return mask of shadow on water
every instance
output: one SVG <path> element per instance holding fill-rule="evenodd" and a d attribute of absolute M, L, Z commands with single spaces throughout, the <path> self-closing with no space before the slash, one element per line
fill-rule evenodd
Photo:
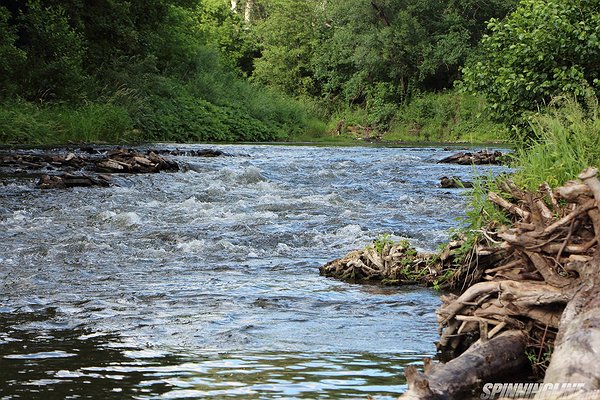
<path fill-rule="evenodd" d="M 366 398 L 366 394 L 378 394 L 377 399 L 392 399 L 407 389 L 403 371 L 405 365 L 416 363 L 423 356 L 416 354 L 341 354 L 269 352 L 235 352 L 223 354 L 169 354 L 147 349 L 138 349 L 125 346 L 118 336 L 92 332 L 86 329 L 38 330 L 23 329 L 30 323 L 40 323 L 54 318 L 54 310 L 50 308 L 41 312 L 21 313 L 0 312 L 0 399 L 23 399 L 40 398 L 53 399 L 86 398 L 111 399 L 134 398 L 244 398 L 252 399 L 299 398 L 321 399 L 336 398 Z"/>
<path fill-rule="evenodd" d="M 134 361 L 125 356 L 122 349 L 115 346 L 119 339 L 114 336 L 97 334 L 81 329 L 38 331 L 22 330 L 19 326 L 33 322 L 42 322 L 53 318 L 54 310 L 50 309 L 39 313 L 0 313 L 0 320 L 0 397 L 4 399 L 57 398 L 93 398 L 116 399 L 142 394 L 142 389 L 139 384 L 144 380 L 144 372 L 133 369 L 126 374 L 106 374 L 88 371 L 91 367 L 101 369 Z M 154 387 L 155 393 L 168 392 L 168 384 L 162 384 Z"/>

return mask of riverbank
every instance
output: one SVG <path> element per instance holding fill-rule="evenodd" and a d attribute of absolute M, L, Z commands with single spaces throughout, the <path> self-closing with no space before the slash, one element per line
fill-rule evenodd
<path fill-rule="evenodd" d="M 445 248 L 433 255 L 420 256 L 413 248 L 403 246 L 400 254 L 394 242 L 381 247 L 379 261 L 367 262 L 373 254 L 360 261 L 372 270 L 382 266 L 398 265 L 408 281 L 452 289 L 455 293 L 443 296 L 443 304 L 437 312 L 440 332 L 439 349 L 453 360 L 445 364 L 434 364 L 426 360 L 423 373 L 412 367 L 406 370 L 411 389 L 403 398 L 419 400 L 442 396 L 452 399 L 462 399 L 471 395 L 478 399 L 483 382 L 499 382 L 506 373 L 520 382 L 537 378 L 530 375 L 532 370 L 544 383 L 576 382 L 584 385 L 553 393 L 555 399 L 576 399 L 597 394 L 598 370 L 586 349 L 598 347 L 600 334 L 597 329 L 600 310 L 596 301 L 598 289 L 598 239 L 600 210 L 595 200 L 600 196 L 600 185 L 595 168 L 585 168 L 600 165 L 597 107 L 585 111 L 575 102 L 567 101 L 532 119 L 532 127 L 539 140 L 527 149 L 518 149 L 512 180 L 503 177 L 475 183 L 465 225 Z M 353 269 L 356 262 L 350 253 L 348 258 Z M 566 182 L 579 176 L 580 181 Z"/>
<path fill-rule="evenodd" d="M 254 98 L 248 94 L 239 99 L 217 103 L 191 98 L 187 87 L 174 81 L 165 94 L 155 95 L 135 96 L 129 92 L 115 99 L 78 104 L 60 103 L 34 103 L 21 100 L 5 101 L 0 104 L 0 146 L 51 146 L 71 144 L 134 144 L 154 142 L 202 143 L 209 142 L 232 143 L 261 142 L 301 143 L 353 145 L 364 143 L 379 143 L 383 145 L 479 145 L 508 143 L 508 135 L 505 128 L 490 121 L 485 112 L 482 100 L 453 92 L 425 95 L 397 108 L 395 115 L 390 124 L 379 128 L 368 123 L 370 116 L 366 110 L 350 110 L 329 116 L 319 115 L 317 102 L 291 100 L 264 89 L 258 89 Z M 248 83 L 243 91 L 254 90 Z"/>

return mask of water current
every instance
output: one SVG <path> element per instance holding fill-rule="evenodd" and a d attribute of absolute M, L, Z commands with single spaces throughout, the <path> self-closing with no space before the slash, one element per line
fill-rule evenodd
<path fill-rule="evenodd" d="M 443 241 L 465 211 L 464 190 L 439 189 L 439 177 L 453 175 L 466 179 L 498 167 L 471 167 L 435 164 L 453 152 L 436 148 L 329 147 L 292 146 L 189 146 L 180 149 L 215 148 L 231 155 L 217 158 L 174 157 L 185 168 L 182 172 L 118 177 L 116 187 L 41 191 L 35 188 L 35 180 L 0 176 L 0 399 L 58 398 L 139 399 L 160 398 L 319 399 L 358 398 L 393 399 L 406 390 L 403 368 L 435 354 L 436 326 L 434 312 L 439 303 L 437 291 L 423 288 L 348 284 L 318 276 L 318 266 L 353 249 L 364 247 L 380 234 L 389 233 L 397 240 L 405 238 L 421 250 L 432 250 Z"/>

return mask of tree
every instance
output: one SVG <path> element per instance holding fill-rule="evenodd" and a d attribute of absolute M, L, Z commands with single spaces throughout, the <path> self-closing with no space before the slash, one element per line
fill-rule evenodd
<path fill-rule="evenodd" d="M 276 87 L 287 94 L 298 95 L 309 95 L 318 96 L 319 90 L 314 79 L 314 73 L 312 65 L 312 58 L 318 47 L 321 30 L 324 26 L 321 12 L 318 12 L 323 0 L 270 0 L 265 7 L 267 15 L 265 19 L 256 22 L 255 29 L 261 48 L 261 57 L 255 60 L 254 79 L 258 82 Z"/>
<path fill-rule="evenodd" d="M 248 76 L 252 75 L 254 68 L 254 58 L 260 55 L 255 38 L 250 32 L 247 24 L 237 12 L 239 2 L 233 0 L 228 7 L 227 1 L 219 0 L 205 0 L 196 12 L 198 23 L 198 29 L 202 32 L 203 38 L 208 46 L 214 48 L 220 52 L 225 60 L 229 63 L 232 69 L 238 69 L 244 75 Z"/>
<path fill-rule="evenodd" d="M 0 6 L 0 93 L 0 97 L 14 91 L 14 77 L 17 71 L 22 69 L 25 58 L 25 52 L 15 46 L 17 37 L 16 29 L 10 24 L 11 14 L 7 8 Z"/>
<path fill-rule="evenodd" d="M 514 125 L 524 125 L 527 114 L 536 111 L 555 96 L 565 94 L 581 97 L 591 89 L 600 95 L 600 2 L 592 0 L 523 0 L 515 12 L 503 21 L 494 18 L 489 24 L 490 34 L 483 37 L 478 55 L 472 58 L 463 70 L 464 77 L 463 86 L 464 90 L 485 95 L 491 109 L 499 120 Z"/>

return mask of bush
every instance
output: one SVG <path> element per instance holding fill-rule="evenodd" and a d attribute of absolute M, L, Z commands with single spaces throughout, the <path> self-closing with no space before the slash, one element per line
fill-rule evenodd
<path fill-rule="evenodd" d="M 79 99 L 83 97 L 86 82 L 89 78 L 83 69 L 83 63 L 85 52 L 85 41 L 82 35 L 74 30 L 70 25 L 67 15 L 63 7 L 59 6 L 43 6 L 40 0 L 28 0 L 27 5 L 28 13 L 21 28 L 26 34 L 24 50 L 27 54 L 24 70 L 16 72 L 16 79 L 22 81 L 26 96 L 31 100 L 46 99 L 55 99 L 68 100 Z"/>
<path fill-rule="evenodd" d="M 10 14 L 5 7 L 0 6 L 0 98 L 12 93 L 16 90 L 15 86 L 14 78 L 16 71 L 22 68 L 25 60 L 25 52 L 15 47 L 15 41 L 17 40 L 16 29 L 9 24 Z"/>
<path fill-rule="evenodd" d="M 83 106 L 55 105 L 38 105 L 23 101 L 15 101 L 0 105 L 0 143 L 19 145 L 37 145 L 62 144 L 67 142 L 98 143 L 119 143 L 138 139 L 133 135 L 133 122 L 125 108 L 116 105 L 91 103 Z"/>
<path fill-rule="evenodd" d="M 523 0 L 515 12 L 502 21 L 492 19 L 489 23 L 490 35 L 484 36 L 478 56 L 471 58 L 463 70 L 464 78 L 463 90 L 486 97 L 490 109 L 498 119 L 510 125 L 527 126 L 526 118 L 532 112 L 536 112 L 558 95 L 568 94 L 581 98 L 591 86 L 598 94 L 600 73 L 597 62 L 600 57 L 600 5 L 597 1 L 585 0 L 575 2 L 568 0 Z"/>

